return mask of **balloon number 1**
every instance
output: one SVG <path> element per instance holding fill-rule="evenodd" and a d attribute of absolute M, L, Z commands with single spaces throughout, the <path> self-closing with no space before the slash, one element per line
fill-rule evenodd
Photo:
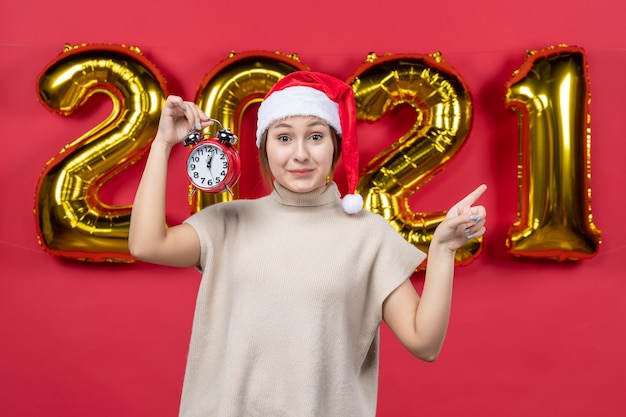
<path fill-rule="evenodd" d="M 509 231 L 506 243 L 510 253 L 516 256 L 534 258 L 552 258 L 560 260 L 589 258 L 596 254 L 600 243 L 600 232 L 593 223 L 591 210 L 590 161 L 590 118 L 588 108 L 590 98 L 586 63 L 583 49 L 572 47 L 559 47 L 529 53 L 527 60 L 508 83 L 506 103 L 518 113 L 520 129 L 520 141 L 518 219 Z"/>
<path fill-rule="evenodd" d="M 137 48 L 94 44 L 69 47 L 48 65 L 39 76 L 37 85 L 40 102 L 52 112 L 69 115 L 96 93 L 105 93 L 113 102 L 113 112 L 104 122 L 68 145 L 46 165 L 37 184 L 35 211 L 39 241 L 46 252 L 60 257 L 93 262 L 133 262 L 127 247 L 130 207 L 114 207 L 103 204 L 98 198 L 98 191 L 103 183 L 140 158 L 146 151 L 156 132 L 159 116 L 167 93 L 165 81 L 156 67 L 145 58 Z M 430 55 L 387 55 L 381 58 L 372 53 L 347 82 L 353 86 L 357 103 L 357 119 L 373 123 L 398 104 L 409 104 L 417 114 L 416 124 L 409 131 L 371 161 L 360 178 L 358 190 L 364 197 L 367 209 L 381 215 L 410 242 L 422 249 L 427 248 L 435 228 L 446 213 L 413 213 L 408 205 L 408 198 L 446 166 L 468 137 L 472 122 L 472 102 L 469 90 L 460 76 L 438 53 Z M 594 255 L 600 242 L 599 232 L 591 222 L 589 174 L 589 134 L 578 134 L 578 128 L 561 128 L 588 123 L 587 101 L 580 101 L 579 87 L 586 90 L 586 70 L 559 71 L 550 67 L 555 80 L 572 86 L 572 95 L 557 94 L 540 78 L 533 80 L 523 69 L 533 67 L 527 62 L 511 83 L 506 102 L 520 113 L 520 126 L 534 126 L 520 129 L 520 211 L 506 244 L 514 256 L 578 259 Z M 259 102 L 274 83 L 289 72 L 309 69 L 294 55 L 265 52 L 232 54 L 203 78 L 195 100 L 209 117 L 221 120 L 224 126 L 236 134 L 240 132 L 244 112 L 251 104 Z M 234 195 L 196 192 L 190 202 L 192 211 L 239 196 L 236 189 Z M 470 263 L 482 250 L 483 238 L 471 241 L 457 253 L 457 264 Z M 555 66 L 563 52 L 560 47 L 536 55 L 545 57 L 549 67 Z M 553 114 L 533 110 L 532 105 L 547 100 Z M 566 134 L 570 145 L 561 142 Z"/>

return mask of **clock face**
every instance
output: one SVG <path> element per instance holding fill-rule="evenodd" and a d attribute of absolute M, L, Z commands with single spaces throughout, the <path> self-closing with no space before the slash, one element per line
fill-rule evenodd
<path fill-rule="evenodd" d="M 223 187 L 223 183 L 229 174 L 229 160 L 223 149 L 215 144 L 208 143 L 199 145 L 192 150 L 187 159 L 187 174 L 193 185 L 202 190 L 210 190 Z"/>

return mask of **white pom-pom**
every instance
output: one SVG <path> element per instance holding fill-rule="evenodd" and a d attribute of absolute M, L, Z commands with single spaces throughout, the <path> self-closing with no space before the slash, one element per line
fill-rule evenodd
<path fill-rule="evenodd" d="M 342 200 L 342 205 L 345 212 L 349 214 L 354 214 L 359 212 L 362 210 L 364 202 L 362 196 L 359 194 L 346 194 Z"/>

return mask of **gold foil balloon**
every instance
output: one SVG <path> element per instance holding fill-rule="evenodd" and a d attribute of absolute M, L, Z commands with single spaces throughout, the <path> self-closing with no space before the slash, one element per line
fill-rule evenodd
<path fill-rule="evenodd" d="M 238 135 L 241 131 L 241 125 L 244 112 L 253 104 L 261 102 L 268 91 L 277 81 L 289 73 L 300 70 L 308 70 L 308 67 L 300 63 L 298 57 L 294 55 L 285 55 L 279 52 L 252 51 L 238 54 L 232 53 L 209 73 L 205 75 L 199 86 L 196 96 L 196 104 L 210 117 L 221 121 L 222 125 Z M 239 187 L 235 186 L 234 196 L 227 192 L 212 194 L 201 192 L 193 193 L 190 203 L 192 207 L 192 212 L 196 212 L 207 206 L 219 202 L 228 201 L 237 196 Z M 254 137 L 250 140 L 240 141 L 239 145 L 256 147 Z"/>
<path fill-rule="evenodd" d="M 507 84 L 506 104 L 518 114 L 519 123 L 518 208 L 518 218 L 508 233 L 507 246 L 510 253 L 518 257 L 555 259 L 560 261 L 589 258 L 596 254 L 601 242 L 600 232 L 594 225 L 591 212 L 590 159 L 591 140 L 589 107 L 590 99 L 588 73 L 584 50 L 577 47 L 558 46 L 528 53 L 526 60 Z"/>
<path fill-rule="evenodd" d="M 113 103 L 111 114 L 101 123 L 77 139 L 69 139 L 70 143 L 48 162 L 39 179 L 36 192 L 35 212 L 40 243 L 47 253 L 65 258 L 84 261 L 132 262 L 132 257 L 128 254 L 127 242 L 130 214 L 130 206 L 109 206 L 99 200 L 98 191 L 105 182 L 136 161 L 146 149 L 155 134 L 166 94 L 166 83 L 158 70 L 137 48 L 112 45 L 91 44 L 68 47 L 42 71 L 37 80 L 37 88 L 40 102 L 51 111 L 63 115 L 70 115 L 96 94 L 106 94 Z"/>
<path fill-rule="evenodd" d="M 367 209 L 382 216 L 402 235 L 411 243 L 426 252 L 435 228 L 444 218 L 446 212 L 426 213 L 416 213 L 411 210 L 408 200 L 417 190 L 441 171 L 460 149 L 470 131 L 472 122 L 472 102 L 469 90 L 460 76 L 444 60 L 439 53 L 429 55 L 392 55 L 381 57 L 371 54 L 348 82 L 353 86 L 357 105 L 357 118 L 362 121 L 375 122 L 397 105 L 406 104 L 413 108 L 417 116 L 415 124 L 391 146 L 375 157 L 368 165 L 358 184 L 357 191 L 363 195 Z M 480 253 L 483 238 L 469 241 L 456 255 L 457 264 L 467 264 Z"/>

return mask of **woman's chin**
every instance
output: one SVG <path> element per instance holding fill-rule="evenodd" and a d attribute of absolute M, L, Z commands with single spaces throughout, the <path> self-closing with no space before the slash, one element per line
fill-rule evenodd
<path fill-rule="evenodd" d="M 322 187 L 326 184 L 324 183 L 319 183 L 311 181 L 307 179 L 297 179 L 295 180 L 289 181 L 285 184 L 280 184 L 284 187 L 294 192 L 301 193 L 305 193 L 313 191 Z"/>

